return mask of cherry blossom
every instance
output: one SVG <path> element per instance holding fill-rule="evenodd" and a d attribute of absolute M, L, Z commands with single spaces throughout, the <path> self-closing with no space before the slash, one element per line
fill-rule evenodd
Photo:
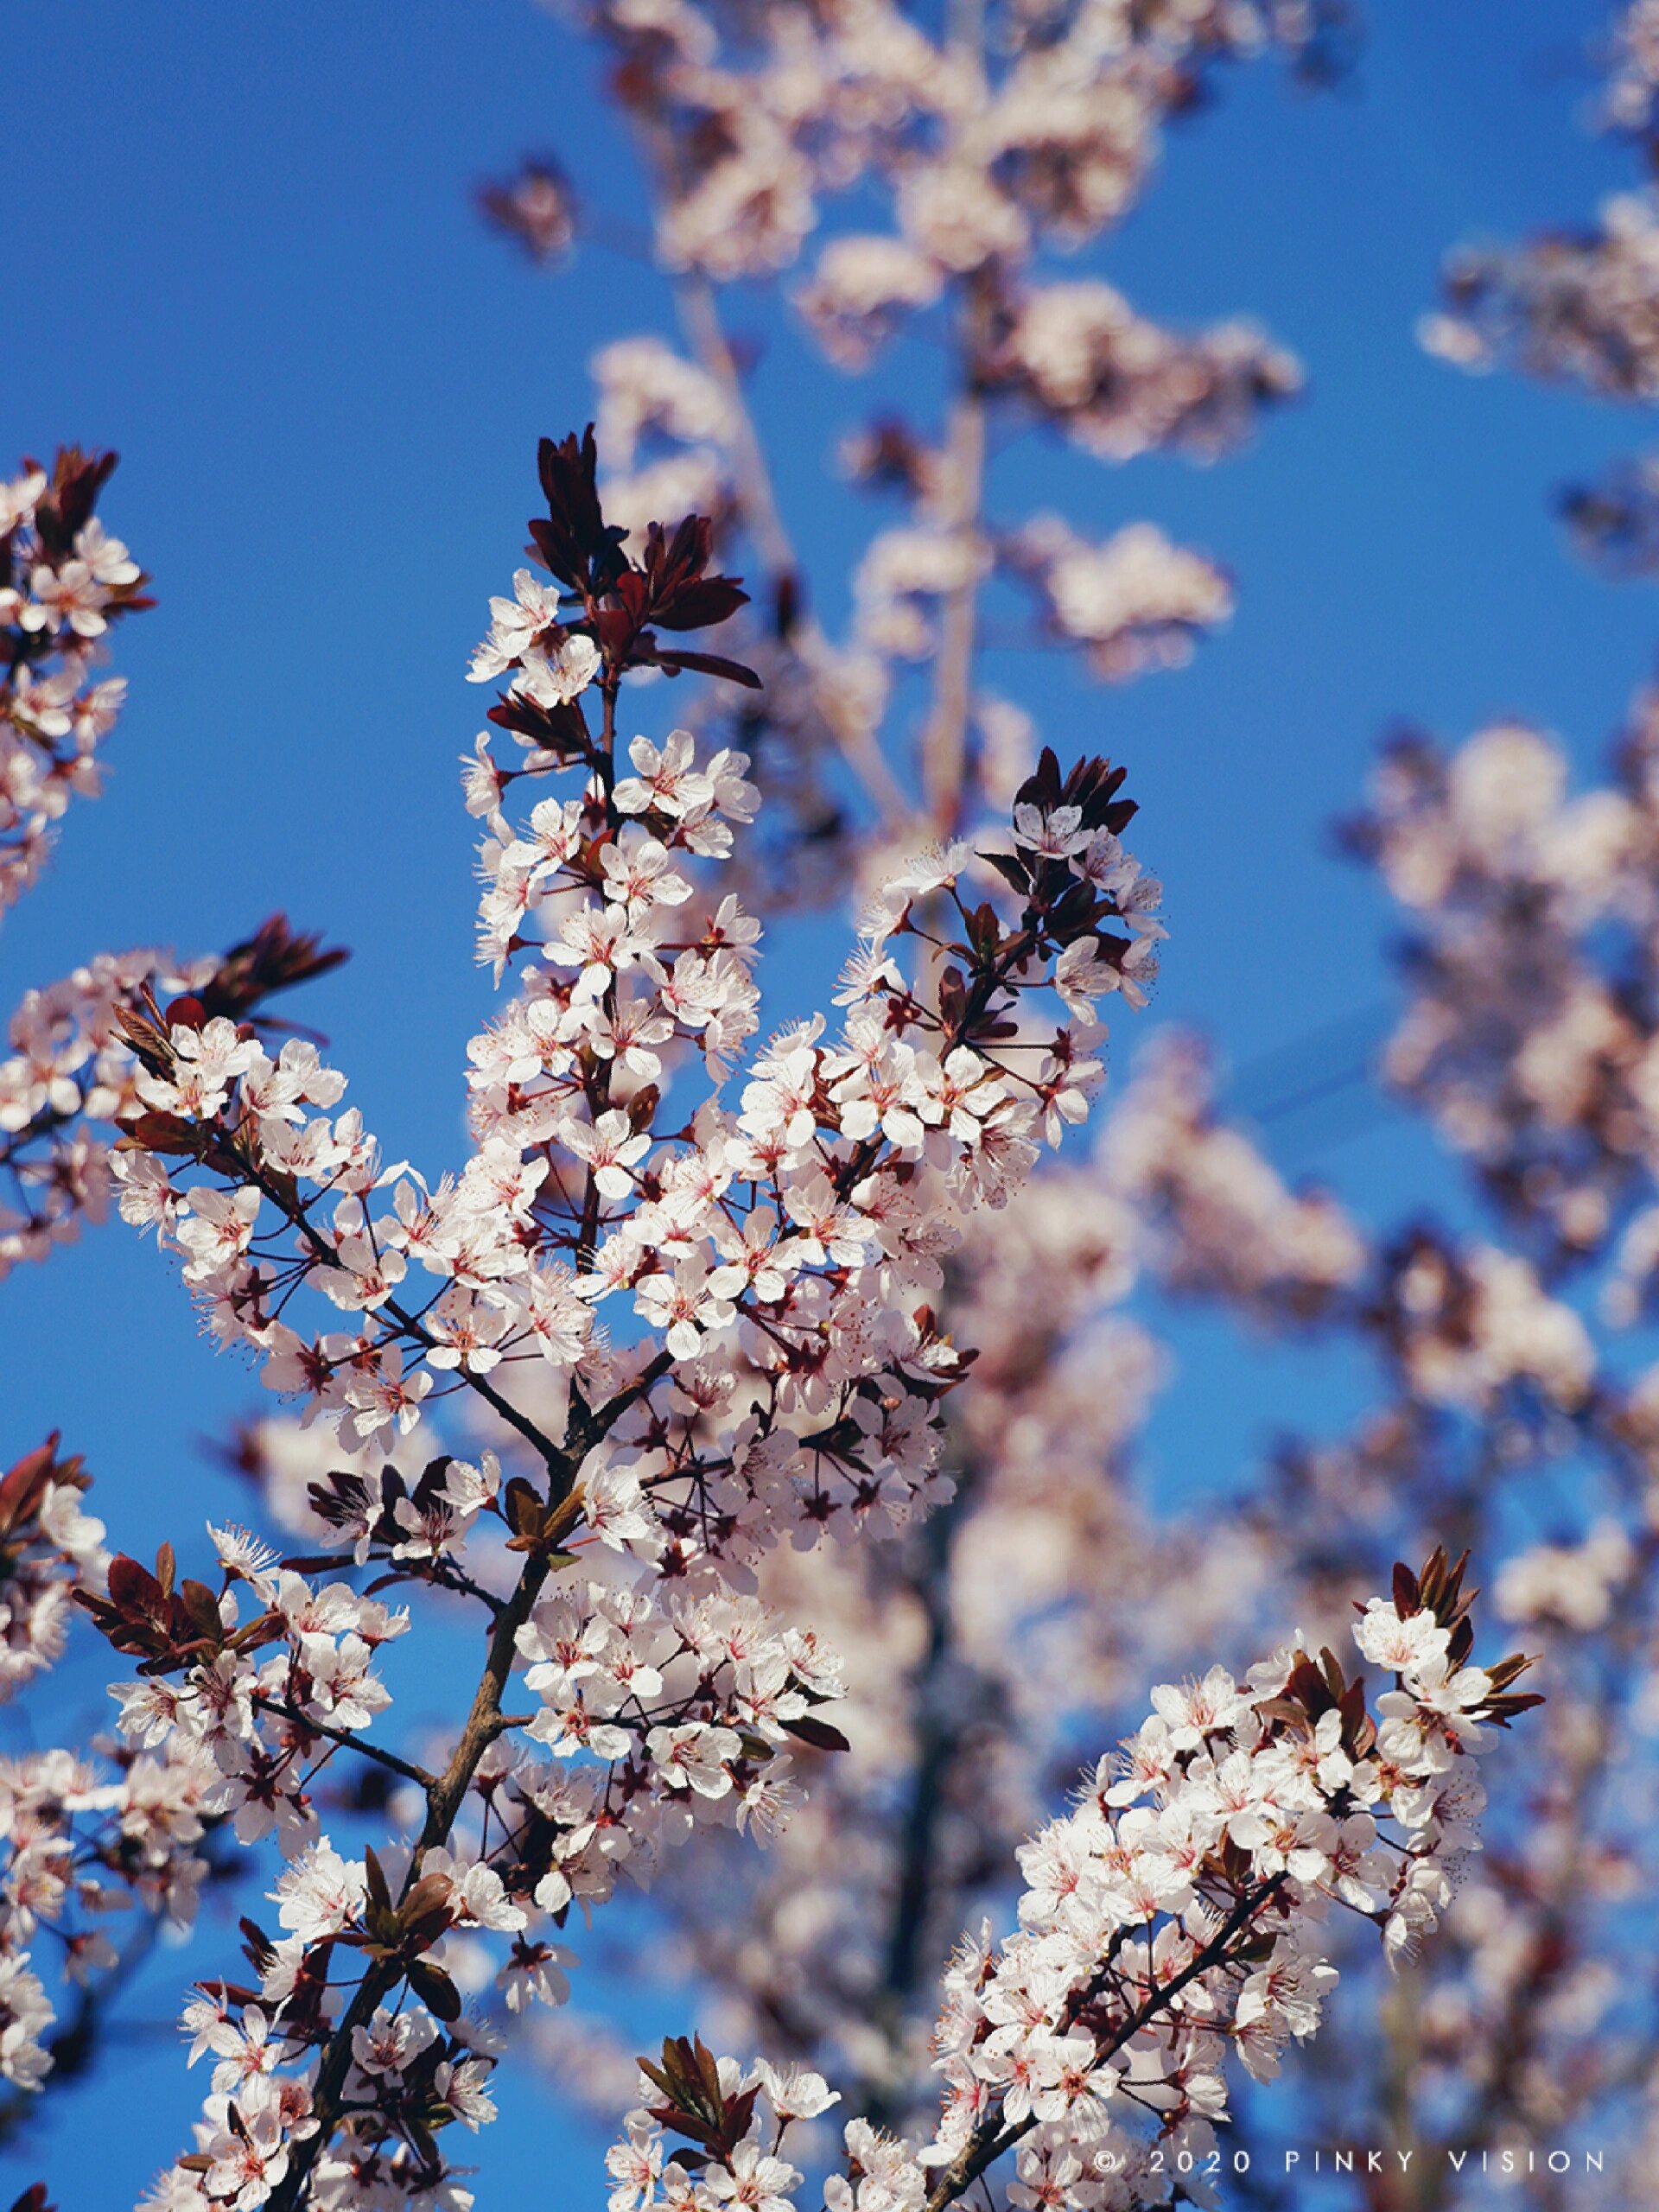
<path fill-rule="evenodd" d="M 114 727 L 126 695 L 124 678 L 96 676 L 113 624 L 151 603 L 142 590 L 146 579 L 123 543 L 108 534 L 93 509 L 117 462 L 115 454 L 87 455 L 70 447 L 60 451 L 50 470 L 25 460 L 21 475 L 0 485 L 0 912 L 15 903 L 37 878 L 72 797 L 96 797 L 102 786 L 99 748 Z"/>

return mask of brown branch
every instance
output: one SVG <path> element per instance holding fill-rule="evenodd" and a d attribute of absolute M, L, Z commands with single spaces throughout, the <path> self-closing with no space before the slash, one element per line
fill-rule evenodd
<path fill-rule="evenodd" d="M 620 821 L 613 798 L 615 781 L 615 710 L 619 676 L 608 670 L 601 684 L 601 779 L 609 825 L 613 835 Z M 594 1169 L 591 1163 L 588 1166 L 575 1264 L 578 1273 L 591 1266 L 596 1245 L 601 1199 Z M 601 1058 L 594 1071 L 588 1099 L 590 1119 L 595 1124 L 608 1106 L 613 1059 Z M 607 1019 L 613 1020 L 618 1007 L 614 976 L 603 995 Z"/>
<path fill-rule="evenodd" d="M 508 1726 L 500 1702 L 513 1667 L 518 1629 L 526 1622 L 551 1569 L 546 1549 L 530 1553 L 515 1588 L 493 1624 L 483 1670 L 461 1737 L 442 1774 L 428 1780 L 426 1819 L 400 1894 L 405 1896 L 419 1877 L 424 1853 L 446 1843 L 484 1753 Z M 312 2115 L 318 2123 L 315 2134 L 293 2145 L 289 2171 L 270 2200 L 271 2212 L 294 2212 L 305 2202 L 310 2174 L 344 2117 L 343 2094 L 352 2061 L 353 2030 L 368 2023 L 377 2007 L 404 1977 L 404 1966 L 394 1959 L 371 1964 L 321 2053 L 313 2096 Z M 574 1518 L 574 1467 L 563 1453 L 563 1489 L 556 1480 L 548 1503 Z M 555 1512 L 547 1539 L 550 1550 L 556 1542 L 563 1514 Z"/>
<path fill-rule="evenodd" d="M 923 1554 L 912 1586 L 926 1619 L 929 1641 L 912 1679 L 912 1696 L 918 1713 L 916 1754 L 912 1761 L 892 1911 L 885 1948 L 883 1977 L 872 2008 L 887 2039 L 890 2066 L 899 2056 L 904 2029 L 922 1979 L 924 1938 L 929 1922 L 936 1866 L 934 1849 L 946 1775 L 962 1748 L 960 1732 L 940 1708 L 940 1688 L 947 1679 L 957 1651 L 951 1587 L 951 1556 L 954 1540 L 975 1485 L 971 1470 L 963 1470 L 952 1498 L 931 1515 L 918 1534 Z M 859 2094 L 858 2109 L 876 2126 L 892 2126 L 899 2120 L 889 2081 L 867 2081 Z"/>
<path fill-rule="evenodd" d="M 256 1692 L 251 1701 L 259 1709 L 286 1720 L 307 1734 L 324 1738 L 374 1762 L 425 1789 L 431 1787 L 435 1779 L 428 1770 L 378 1745 L 368 1742 L 354 1733 L 317 1719 L 277 1700 Z"/>
<path fill-rule="evenodd" d="M 926 810 L 938 836 L 948 838 L 958 826 L 964 790 L 968 724 L 972 705 L 973 669 L 977 641 L 980 581 L 976 570 L 948 596 L 944 607 L 931 704 L 921 740 L 922 785 Z M 957 346 L 962 371 L 962 386 L 951 409 L 946 450 L 948 528 L 964 540 L 977 530 L 984 492 L 987 441 L 987 405 L 976 384 L 974 365 L 986 313 L 982 289 L 970 282 L 959 316 Z"/>
<path fill-rule="evenodd" d="M 720 387 L 732 414 L 734 430 L 730 449 L 739 505 L 760 559 L 770 594 L 800 573 L 800 565 L 783 519 L 740 374 L 721 322 L 713 286 L 701 275 L 682 278 L 674 291 L 683 327 L 701 365 Z M 871 802 L 890 824 L 902 824 L 911 818 L 913 810 L 874 734 L 830 722 L 838 749 Z M 810 612 L 798 620 L 792 650 L 810 677 L 828 642 Z"/>

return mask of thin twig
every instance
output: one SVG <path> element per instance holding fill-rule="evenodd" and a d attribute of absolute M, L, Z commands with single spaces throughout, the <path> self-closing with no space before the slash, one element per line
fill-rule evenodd
<path fill-rule="evenodd" d="M 303 1732 L 335 1743 L 429 1790 L 435 1779 L 428 1770 L 378 1745 L 370 1743 L 350 1731 L 333 1726 L 266 1694 L 255 1694 L 251 1702 L 262 1710 L 287 1720 Z"/>

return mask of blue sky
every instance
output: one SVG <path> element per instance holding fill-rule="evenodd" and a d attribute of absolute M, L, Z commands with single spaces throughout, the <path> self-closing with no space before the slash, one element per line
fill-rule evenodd
<path fill-rule="evenodd" d="M 479 724 L 465 658 L 521 547 L 537 435 L 586 419 L 586 358 L 607 338 L 667 321 L 664 288 L 647 269 L 594 251 L 549 281 L 480 232 L 468 188 L 527 149 L 556 148 L 592 198 L 626 213 L 638 203 L 583 49 L 531 0 L 237 10 L 184 0 L 156 11 L 61 1 L 32 22 L 25 80 L 14 87 L 0 458 L 71 438 L 122 450 L 106 513 L 156 577 L 160 607 L 120 635 L 132 702 L 111 747 L 109 796 L 72 817 L 54 870 L 0 933 L 0 1000 L 109 944 L 226 943 L 277 906 L 353 947 L 353 963 L 307 997 L 387 1149 L 436 1166 L 458 1152 L 461 1052 L 488 997 L 471 957 L 471 830 L 459 805 L 454 763 Z M 1261 1062 L 1386 997 L 1387 904 L 1328 848 L 1327 823 L 1355 803 L 1378 733 L 1402 716 L 1452 737 L 1510 711 L 1555 729 L 1588 774 L 1650 662 L 1655 610 L 1640 588 L 1609 588 L 1574 567 L 1548 510 L 1553 487 L 1639 442 L 1641 424 L 1573 396 L 1454 374 L 1414 350 L 1411 326 L 1453 240 L 1580 218 L 1631 175 L 1625 157 L 1579 127 L 1598 9 L 1571 0 L 1465 0 L 1454 10 L 1379 6 L 1353 83 L 1308 98 L 1269 66 L 1234 73 L 1213 111 L 1172 132 L 1162 179 L 1098 265 L 1147 313 L 1189 323 L 1248 310 L 1305 359 L 1311 386 L 1245 456 L 1205 471 L 1157 460 L 1116 470 L 1026 442 L 998 464 L 1000 511 L 1058 504 L 1094 531 L 1144 513 L 1218 556 L 1238 577 L 1239 613 L 1190 671 L 1104 693 L 1031 656 L 999 669 L 1063 753 L 1100 748 L 1128 761 L 1144 809 L 1136 845 L 1166 880 L 1173 938 L 1154 1018 L 1198 1021 L 1219 1039 L 1253 1104 L 1353 1052 L 1352 1034 Z M 92 1460 L 116 1541 L 143 1549 L 230 1503 L 199 1442 L 259 1396 L 245 1370 L 213 1356 L 153 1255 L 117 1228 L 0 1287 L 0 1461 L 58 1425 Z M 105 2094 L 66 2097 L 0 2179 L 47 2171 L 69 2205 L 124 2202 L 177 2141 L 194 2101 L 165 2026 L 177 1973 L 146 1979 Z M 740 300 L 733 319 L 761 340 L 756 405 L 776 426 L 779 487 L 830 618 L 862 518 L 824 475 L 836 439 L 893 381 L 847 382 L 813 365 L 772 309 Z M 1292 1358 L 1243 1359 L 1205 1324 L 1185 1324 L 1179 1383 L 1153 1432 L 1154 1478 L 1176 1495 L 1227 1478 L 1276 1418 L 1319 1419 L 1352 1386 Z M 1442 1181 L 1414 1131 L 1339 1108 L 1269 1125 L 1282 1164 L 1319 1169 L 1368 1217 L 1392 1214 Z M 488 2202 L 570 2142 L 547 2107 L 520 2094 L 481 2151 Z M 780 982 L 796 1000 L 839 958 L 838 918 L 786 933 Z M 75 1668 L 79 1726 L 97 1725 L 102 1661 Z M 562 2199 L 601 2202 L 593 2164 L 561 2175 Z"/>

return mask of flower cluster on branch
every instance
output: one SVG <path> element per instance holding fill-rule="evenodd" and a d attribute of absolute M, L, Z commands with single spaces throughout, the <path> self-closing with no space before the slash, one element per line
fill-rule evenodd
<path fill-rule="evenodd" d="M 1363 1656 L 1394 1675 L 1372 1714 L 1363 1678 L 1350 1681 L 1336 1654 L 1286 1649 L 1237 1681 L 1218 1665 L 1198 1681 L 1155 1690 L 1154 1713 L 1118 1756 L 1102 1761 L 1075 1807 L 1022 1848 L 1019 1931 L 997 1946 L 986 1932 L 966 1941 L 947 1972 L 934 2044 L 946 2088 L 941 2120 L 925 2146 L 882 2139 L 861 2118 L 845 2127 L 846 2171 L 830 2181 L 824 2202 L 849 2212 L 944 2212 L 1011 2151 L 1018 2168 L 1009 2200 L 1022 2206 L 1122 2207 L 1166 2202 L 1170 2177 L 1217 2171 L 1215 2123 L 1228 2113 L 1224 2065 L 1230 2051 L 1258 2080 L 1274 2077 L 1285 2044 L 1313 2035 L 1337 1974 L 1327 1955 L 1324 1925 L 1334 1906 L 1376 1920 L 1391 1952 L 1408 1952 L 1434 1924 L 1484 1798 L 1472 1766 L 1490 1732 L 1539 1700 L 1510 1688 L 1528 1662 L 1478 1667 L 1463 1567 L 1437 1551 L 1419 1575 L 1398 1566 L 1390 1599 L 1373 1599 L 1353 1632 Z M 610 2157 L 612 2212 L 793 2201 L 804 2177 L 778 2155 L 787 2125 L 830 2104 L 823 2080 L 752 2073 L 671 2043 L 643 2082 L 649 2098 Z M 763 2088 L 771 2113 L 755 2117 Z"/>
<path fill-rule="evenodd" d="M 927 1304 L 966 1220 L 1005 1202 L 1098 1084 L 1096 1001 L 1147 980 L 1157 894 L 1125 850 L 1122 770 L 1043 756 L 982 866 L 1001 894 L 966 901 L 967 845 L 935 849 L 893 877 L 872 904 L 838 995 L 839 1032 L 818 1015 L 755 1048 L 757 927 L 716 874 L 757 804 L 741 754 L 619 735 L 624 677 L 642 666 L 750 681 L 743 667 L 678 642 L 735 611 L 741 588 L 712 569 L 707 522 L 650 528 L 636 556 L 601 504 L 592 432 L 540 449 L 545 511 L 530 527 L 550 585 L 524 570 L 474 662 L 519 761 L 498 767 L 486 736 L 466 771 L 469 801 L 485 817 L 482 957 L 519 988 L 468 1051 L 473 1150 L 460 1175 L 433 1179 L 384 1160 L 314 1046 L 291 1038 L 273 1058 L 251 1028 L 191 995 L 117 1016 L 136 1066 L 116 1164 L 123 1212 L 171 1249 L 213 1335 L 257 1351 L 265 1376 L 364 1459 L 312 1485 L 314 1516 L 377 1580 L 454 1592 L 481 1611 L 484 1665 L 471 1713 L 441 1769 L 428 1771 L 366 1733 L 389 1700 L 376 1656 L 407 1617 L 228 1530 L 218 1535 L 219 1587 L 118 1556 L 84 1605 L 139 1676 L 117 1691 L 129 1743 L 212 1761 L 214 1811 L 247 1843 L 273 1830 L 289 1862 L 276 1889 L 282 1936 L 250 1931 L 251 1982 L 204 1986 L 197 2043 L 220 2057 L 199 2140 L 162 2187 L 168 2205 L 297 2203 L 308 2190 L 436 2190 L 449 2171 L 435 2131 L 488 2118 L 489 2032 L 467 2021 L 440 1948 L 457 1928 L 512 1937 L 499 1976 L 510 2004 L 561 1992 L 556 1929 L 706 1822 L 772 1828 L 791 1801 L 786 1745 L 842 1741 L 813 1708 L 841 1694 L 837 1662 L 745 1593 L 771 1547 L 901 1526 L 941 1497 L 942 1404 L 967 1365 Z M 407 1853 L 345 1858 L 319 1828 L 311 1782 L 347 1745 L 421 1790 L 425 1813 Z M 489 1410 L 527 1471 L 437 1453 L 414 1474 L 373 1455 L 460 1393 Z M 483 1530 L 517 1574 L 502 1591 L 472 1571 Z M 518 1668 L 531 1709 L 505 1709 Z M 549 793 L 512 817 L 521 784 Z"/>
<path fill-rule="evenodd" d="M 108 534 L 94 509 L 116 462 L 115 454 L 89 455 L 64 448 L 49 470 L 25 460 L 22 475 L 0 485 L 0 912 L 16 903 L 37 876 L 50 847 L 54 826 L 74 796 L 97 796 L 101 785 L 98 748 L 113 728 L 125 697 L 125 679 L 93 676 L 105 650 L 102 641 L 125 615 L 153 604 L 143 594 L 144 575 L 122 542 Z"/>

